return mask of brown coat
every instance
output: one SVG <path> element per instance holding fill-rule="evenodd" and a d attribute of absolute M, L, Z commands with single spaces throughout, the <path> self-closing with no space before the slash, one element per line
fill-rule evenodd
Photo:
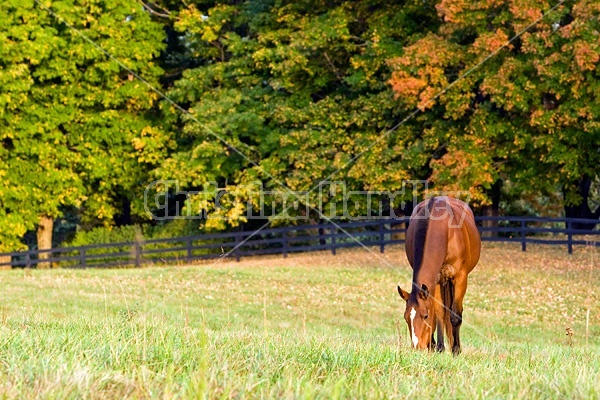
<path fill-rule="evenodd" d="M 475 222 L 473 213 L 467 204 L 457 199 L 449 197 L 434 197 L 418 204 L 412 213 L 406 239 L 406 255 L 413 270 L 412 289 L 410 294 L 398 287 L 400 295 L 407 303 L 405 314 L 414 348 L 433 348 L 434 343 L 433 334 L 437 327 L 438 351 L 442 351 L 444 347 L 442 326 L 445 329 L 454 354 L 460 353 L 460 342 L 459 333 L 462 320 L 462 304 L 467 286 L 467 276 L 475 267 L 479 259 L 481 248 L 481 239 Z"/>

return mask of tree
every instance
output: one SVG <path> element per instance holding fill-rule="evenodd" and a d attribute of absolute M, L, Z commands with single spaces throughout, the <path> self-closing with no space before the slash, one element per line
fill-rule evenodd
<path fill-rule="evenodd" d="M 184 71 L 169 93 L 176 102 L 185 105 L 190 114 L 178 116 L 175 109 L 171 118 L 179 147 L 157 171 L 157 176 L 176 179 L 187 189 L 199 189 L 204 182 L 213 181 L 239 195 L 238 200 L 247 201 L 248 191 L 240 189 L 258 181 L 266 190 L 280 190 L 282 199 L 286 193 L 281 184 L 295 191 L 307 191 L 314 188 L 322 179 L 345 180 L 348 190 L 396 190 L 401 188 L 402 180 L 412 178 L 415 168 L 402 160 L 419 154 L 405 155 L 398 151 L 405 148 L 405 136 L 412 133 L 411 126 L 404 127 L 385 142 L 379 144 L 355 163 L 348 162 L 398 121 L 397 107 L 392 98 L 392 92 L 386 84 L 390 71 L 387 60 L 402 53 L 402 46 L 436 26 L 434 2 L 408 1 L 392 4 L 376 1 L 333 1 L 280 2 L 260 1 L 235 3 L 197 1 L 178 11 L 170 9 L 181 39 L 198 66 Z M 244 207 L 232 207 L 224 212 L 231 226 L 244 221 Z M 245 158 L 211 134 L 216 134 L 244 154 Z M 310 206 L 317 207 L 318 200 L 316 191 L 310 195 Z M 274 207 L 281 212 L 281 202 Z M 320 218 L 314 212 L 310 218 Z"/>
<path fill-rule="evenodd" d="M 110 223 L 115 215 L 120 195 L 132 198 L 134 188 L 143 187 L 145 164 L 149 158 L 140 151 L 155 138 L 164 143 L 161 131 L 153 127 L 149 113 L 159 97 L 82 36 L 86 37 L 156 86 L 161 70 L 152 61 L 159 55 L 164 34 L 161 25 L 154 22 L 141 6 L 123 0 L 91 1 L 66 0 L 52 3 L 53 15 L 33 1 L 11 0 L 1 3 L 0 40 L 0 173 L 3 189 L 0 193 L 0 230 L 3 251 L 15 250 L 23 246 L 18 241 L 27 230 L 38 229 L 38 248 L 50 248 L 53 220 L 67 206 L 81 207 L 86 218 Z"/>
<path fill-rule="evenodd" d="M 472 188 L 473 196 L 482 204 L 489 204 L 493 185 L 499 180 L 509 180 L 514 190 L 520 193 L 554 191 L 557 186 L 563 189 L 567 216 L 595 216 L 586 211 L 586 191 L 589 186 L 581 183 L 598 175 L 597 167 L 600 163 L 600 131 L 598 123 L 600 104 L 598 100 L 600 47 L 598 40 L 600 5 L 592 1 L 565 3 L 541 19 L 542 13 L 554 5 L 546 1 L 531 1 L 517 5 L 514 1 L 486 2 L 469 2 L 445 0 L 438 3 L 437 10 L 443 21 L 438 30 L 408 47 L 404 55 L 394 60 L 396 70 L 390 82 L 404 107 L 420 107 L 425 111 L 424 120 L 432 126 L 441 127 L 428 130 L 431 173 L 430 179 L 440 188 Z M 472 68 L 476 68 L 433 102 L 428 100 Z M 538 19 L 534 26 L 508 45 L 499 50 L 511 38 Z M 435 147 L 445 149 L 436 155 Z M 493 57 L 486 59 L 491 53 L 497 52 Z"/>

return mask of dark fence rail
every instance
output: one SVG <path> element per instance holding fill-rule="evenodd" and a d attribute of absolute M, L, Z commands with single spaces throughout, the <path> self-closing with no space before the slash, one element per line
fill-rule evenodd
<path fill-rule="evenodd" d="M 157 239 L 128 243 L 117 243 L 27 251 L 0 254 L 0 260 L 10 257 L 10 261 L 0 262 L 0 267 L 35 267 L 39 264 L 46 263 L 65 268 L 78 268 L 132 266 L 138 267 L 144 264 L 157 264 L 212 259 L 226 256 L 238 260 L 242 257 L 266 254 L 279 254 L 286 258 L 289 253 L 327 250 L 335 254 L 337 249 L 365 246 L 378 248 L 383 253 L 386 246 L 404 243 L 408 217 L 397 219 L 385 219 L 327 224 L 297 226 L 264 229 L 257 232 L 252 231 L 208 234 L 177 238 Z M 527 244 L 565 245 L 569 253 L 573 253 L 573 247 L 579 245 L 600 246 L 600 230 L 595 228 L 600 225 L 600 220 L 543 218 L 533 217 L 476 217 L 483 241 L 520 243 L 522 250 L 526 252 Z M 40 258 L 40 254 L 48 254 L 47 258 Z"/>

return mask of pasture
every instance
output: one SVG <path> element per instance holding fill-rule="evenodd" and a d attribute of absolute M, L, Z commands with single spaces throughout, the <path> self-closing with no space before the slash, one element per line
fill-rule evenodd
<path fill-rule="evenodd" d="M 341 251 L 337 256 L 321 253 L 254 259 L 203 265 L 103 270 L 23 270 L 1 271 L 2 302 L 0 310 L 0 398 L 286 398 L 405 398 L 409 396 L 456 398 L 600 398 L 600 254 L 597 249 L 579 247 L 571 257 L 561 248 L 531 246 L 524 254 L 518 245 L 484 244 L 481 261 L 470 277 L 462 330 L 463 354 L 457 356 L 413 351 L 402 313 L 404 306 L 396 291 L 396 284 L 410 285 L 411 272 L 402 246 L 394 247 L 381 256 L 361 250 Z M 589 328 L 586 340 L 586 317 L 589 309 Z M 566 327 L 573 330 L 573 336 L 566 336 Z"/>

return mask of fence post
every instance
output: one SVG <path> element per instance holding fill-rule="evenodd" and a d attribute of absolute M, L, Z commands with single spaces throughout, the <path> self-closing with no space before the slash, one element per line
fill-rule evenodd
<path fill-rule="evenodd" d="M 521 237 L 522 251 L 526 252 L 526 222 L 523 218 L 523 220 L 521 220 Z"/>
<path fill-rule="evenodd" d="M 572 226 L 572 222 L 571 220 L 567 220 L 566 222 L 567 230 L 567 239 L 568 249 L 568 253 L 571 254 L 573 253 Z"/>
<path fill-rule="evenodd" d="M 30 251 L 28 250 L 25 254 L 25 268 L 31 268 L 31 260 Z M 9 267 L 12 267 L 12 265 L 9 265 Z"/>
<path fill-rule="evenodd" d="M 379 234 L 380 248 L 380 252 L 383 253 L 384 253 L 385 247 L 385 243 L 384 238 L 385 240 L 384 229 L 384 220 L 379 220 Z"/>
<path fill-rule="evenodd" d="M 333 227 L 330 228 L 331 238 L 331 251 L 333 255 L 336 255 L 336 246 L 335 248 L 336 240 L 335 235 L 337 230 Z"/>
<path fill-rule="evenodd" d="M 191 237 L 188 237 L 186 241 L 187 257 L 187 262 L 190 263 L 191 263 L 193 257 L 192 250 L 192 241 Z"/>
<path fill-rule="evenodd" d="M 79 259 L 81 269 L 86 267 L 86 261 L 85 248 L 81 248 L 79 251 Z"/>
<path fill-rule="evenodd" d="M 141 248 L 140 243 L 136 241 L 134 245 L 135 253 L 135 267 L 138 268 L 141 266 Z"/>
<path fill-rule="evenodd" d="M 241 242 L 239 232 L 235 232 L 234 235 L 234 252 L 237 263 L 238 262 L 240 261 L 239 247 Z"/>
<path fill-rule="evenodd" d="M 286 258 L 287 258 L 288 254 L 288 250 L 287 235 L 285 227 L 282 232 L 282 243 L 283 257 Z"/>

